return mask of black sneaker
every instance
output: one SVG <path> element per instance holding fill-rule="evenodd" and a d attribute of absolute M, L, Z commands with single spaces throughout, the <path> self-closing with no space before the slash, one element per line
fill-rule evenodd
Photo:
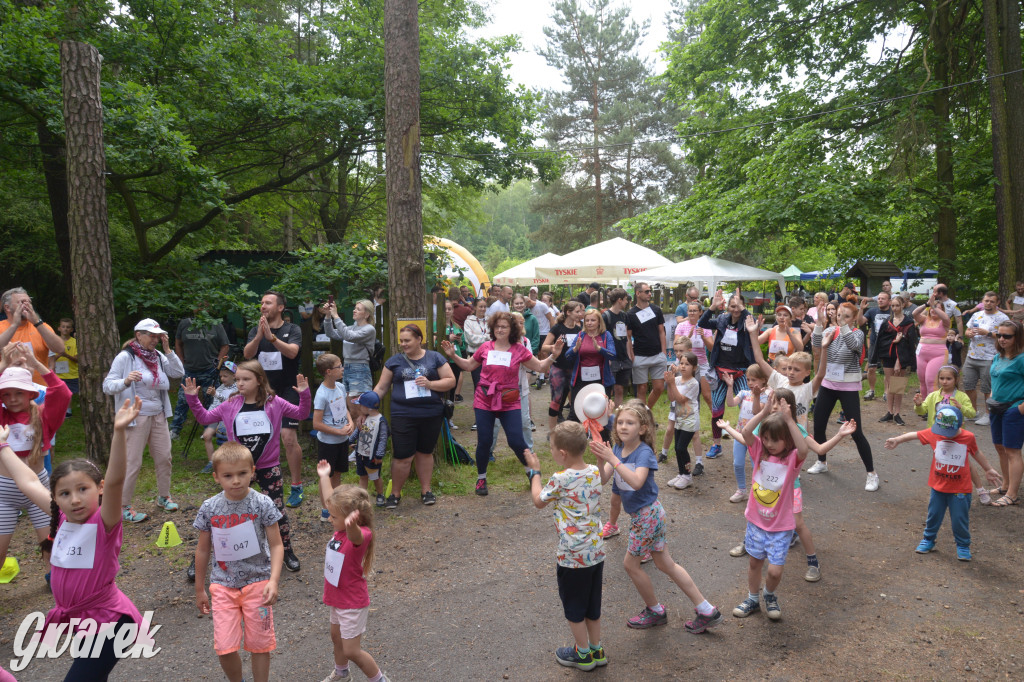
<path fill-rule="evenodd" d="M 289 571 L 296 572 L 300 570 L 300 563 L 294 553 L 291 549 L 286 549 L 284 553 L 284 565 Z"/>
<path fill-rule="evenodd" d="M 704 472 L 704 466 L 702 462 L 697 462 L 694 466 L 692 472 L 692 476 L 701 476 Z"/>
<path fill-rule="evenodd" d="M 436 504 L 436 498 L 432 491 L 428 491 L 422 494 L 421 499 L 422 503 L 428 506 Z"/>
<path fill-rule="evenodd" d="M 893 419 L 894 423 L 900 426 L 905 426 L 905 423 L 903 419 L 900 414 L 894 414 Z"/>
<path fill-rule="evenodd" d="M 377 507 L 384 507 L 386 503 L 385 497 L 381 493 L 376 495 L 375 503 Z"/>
<path fill-rule="evenodd" d="M 894 421 L 894 417 L 891 413 L 887 412 L 887 413 L 877 421 L 880 423 L 884 423 Z"/>
<path fill-rule="evenodd" d="M 663 463 L 667 461 L 668 460 L 668 456 L 665 452 L 661 452 L 658 456 L 658 463 Z"/>
<path fill-rule="evenodd" d="M 454 399 L 455 404 L 456 403 L 461 403 L 465 400 L 461 394 L 457 394 Z"/>
<path fill-rule="evenodd" d="M 385 505 L 386 509 L 394 509 L 398 507 L 400 503 L 401 498 L 392 494 L 387 499 Z"/>
<path fill-rule="evenodd" d="M 488 491 L 486 479 L 478 479 L 475 489 L 475 493 L 479 496 L 488 496 Z"/>
<path fill-rule="evenodd" d="M 186 577 L 189 583 L 194 583 L 196 578 L 195 561 L 194 555 L 186 571 Z"/>

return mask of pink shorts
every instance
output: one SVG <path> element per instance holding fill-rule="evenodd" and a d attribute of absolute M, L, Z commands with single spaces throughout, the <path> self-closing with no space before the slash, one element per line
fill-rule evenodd
<path fill-rule="evenodd" d="M 368 618 L 369 607 L 358 609 L 344 609 L 331 607 L 330 612 L 330 624 L 339 626 L 340 635 L 342 639 L 353 639 L 362 635 L 365 631 Z"/>
<path fill-rule="evenodd" d="M 793 503 L 792 510 L 794 514 L 801 513 L 802 511 L 802 488 L 798 487 L 794 488 L 793 495 Z"/>
<path fill-rule="evenodd" d="M 220 656 L 238 651 L 242 645 L 244 622 L 244 649 L 251 653 L 264 653 L 276 649 L 276 643 L 272 607 L 263 606 L 263 590 L 268 581 L 262 581 L 245 586 L 240 589 L 226 587 L 216 584 L 210 584 L 211 606 L 214 628 L 214 642 L 215 652 Z"/>

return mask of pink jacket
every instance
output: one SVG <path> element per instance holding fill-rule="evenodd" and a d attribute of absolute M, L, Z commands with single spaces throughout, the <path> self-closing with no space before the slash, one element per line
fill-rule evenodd
<path fill-rule="evenodd" d="M 272 425 L 273 431 L 261 457 L 255 466 L 259 469 L 269 468 L 280 464 L 279 439 L 282 417 L 300 420 L 308 418 L 312 406 L 309 388 L 299 393 L 299 404 L 295 405 L 277 396 L 272 396 L 263 407 Z M 244 399 L 241 395 L 237 395 L 208 411 L 203 407 L 197 395 L 186 395 L 186 400 L 198 423 L 206 425 L 223 421 L 228 441 L 237 441 L 233 431 L 235 419 L 242 407 Z"/>

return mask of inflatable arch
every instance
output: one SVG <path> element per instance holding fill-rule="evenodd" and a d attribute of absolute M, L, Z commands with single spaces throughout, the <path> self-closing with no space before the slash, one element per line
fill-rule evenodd
<path fill-rule="evenodd" d="M 424 244 L 436 246 L 447 251 L 454 265 L 447 268 L 444 274 L 454 283 L 464 278 L 472 282 L 474 294 L 478 293 L 483 285 L 490 285 L 490 280 L 484 269 L 475 257 L 464 247 L 446 238 L 441 238 L 430 235 L 424 235 Z"/>

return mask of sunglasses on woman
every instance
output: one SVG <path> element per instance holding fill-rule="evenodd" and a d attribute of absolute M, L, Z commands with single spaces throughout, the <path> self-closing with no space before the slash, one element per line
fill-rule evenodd
<path fill-rule="evenodd" d="M 1015 338 L 1016 334 L 1009 334 L 998 333 L 994 334 L 994 336 L 999 339 L 1009 340 Z"/>

